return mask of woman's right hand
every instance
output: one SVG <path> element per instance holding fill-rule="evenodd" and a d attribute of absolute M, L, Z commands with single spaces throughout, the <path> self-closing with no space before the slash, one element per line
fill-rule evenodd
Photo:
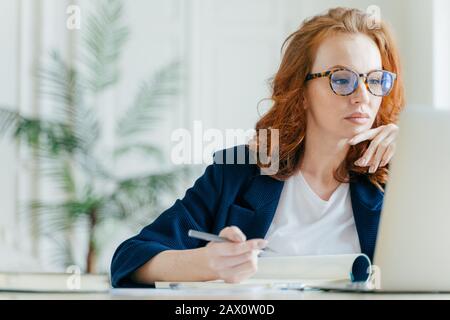
<path fill-rule="evenodd" d="M 230 226 L 223 229 L 218 236 L 225 237 L 233 242 L 209 242 L 203 249 L 204 256 L 206 265 L 208 269 L 208 273 L 213 274 L 215 278 L 223 280 L 228 283 L 238 283 L 248 278 L 257 272 L 257 257 L 259 250 L 263 249 L 267 244 L 267 240 L 261 239 L 256 239 L 246 240 L 246 237 L 238 227 L 234 226 Z"/>

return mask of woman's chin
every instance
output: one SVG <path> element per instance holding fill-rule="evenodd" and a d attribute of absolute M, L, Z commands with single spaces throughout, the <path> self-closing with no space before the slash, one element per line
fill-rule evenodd
<path fill-rule="evenodd" d="M 350 138 L 354 137 L 353 136 L 368 130 L 369 128 L 370 130 L 370 126 L 366 125 L 354 125 L 356 126 L 347 127 L 345 131 L 347 132 L 346 136 L 347 136 Z"/>

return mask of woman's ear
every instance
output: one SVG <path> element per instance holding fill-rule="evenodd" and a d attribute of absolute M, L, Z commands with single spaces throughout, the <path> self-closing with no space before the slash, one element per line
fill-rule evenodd
<path fill-rule="evenodd" d="M 302 100 L 303 108 L 306 110 L 308 107 L 308 102 L 306 98 L 304 92 L 302 95 Z"/>

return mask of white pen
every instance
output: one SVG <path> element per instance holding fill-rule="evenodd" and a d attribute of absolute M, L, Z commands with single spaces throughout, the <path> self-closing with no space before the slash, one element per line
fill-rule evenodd
<path fill-rule="evenodd" d="M 276 283 L 269 285 L 269 288 L 281 290 L 300 290 L 300 291 L 304 290 L 308 288 L 304 283 L 299 283 L 293 282 L 295 283 Z"/>
<path fill-rule="evenodd" d="M 232 242 L 229 239 L 222 237 L 209 233 L 194 230 L 190 229 L 192 230 L 189 230 L 188 235 L 190 237 L 196 238 L 201 240 L 219 242 Z"/>
<path fill-rule="evenodd" d="M 188 232 L 188 236 L 191 237 L 196 238 L 201 240 L 219 242 L 234 242 L 226 238 L 222 237 L 209 233 L 194 230 L 190 229 Z M 257 250 L 257 256 L 260 256 L 264 251 L 265 250 Z"/>

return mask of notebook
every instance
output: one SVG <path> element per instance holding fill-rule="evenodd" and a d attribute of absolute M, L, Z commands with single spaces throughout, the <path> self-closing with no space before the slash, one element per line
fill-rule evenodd
<path fill-rule="evenodd" d="M 211 289 L 250 288 L 283 288 L 302 289 L 308 287 L 317 287 L 323 284 L 367 281 L 371 273 L 371 263 L 369 258 L 363 254 L 346 254 L 342 255 L 291 256 L 275 257 L 262 257 L 258 258 L 258 271 L 251 278 L 236 284 L 226 283 L 222 280 L 218 280 L 202 282 L 155 282 L 155 287 L 159 289 L 166 288 L 178 289 L 185 288 Z"/>
<path fill-rule="evenodd" d="M 8 272 L 0 272 L 0 292 L 16 292 L 39 293 L 68 293 L 72 292 L 79 293 L 93 293 L 108 292 L 110 288 L 110 281 L 108 275 L 100 274 L 82 274 L 60 273 L 30 273 Z"/>

